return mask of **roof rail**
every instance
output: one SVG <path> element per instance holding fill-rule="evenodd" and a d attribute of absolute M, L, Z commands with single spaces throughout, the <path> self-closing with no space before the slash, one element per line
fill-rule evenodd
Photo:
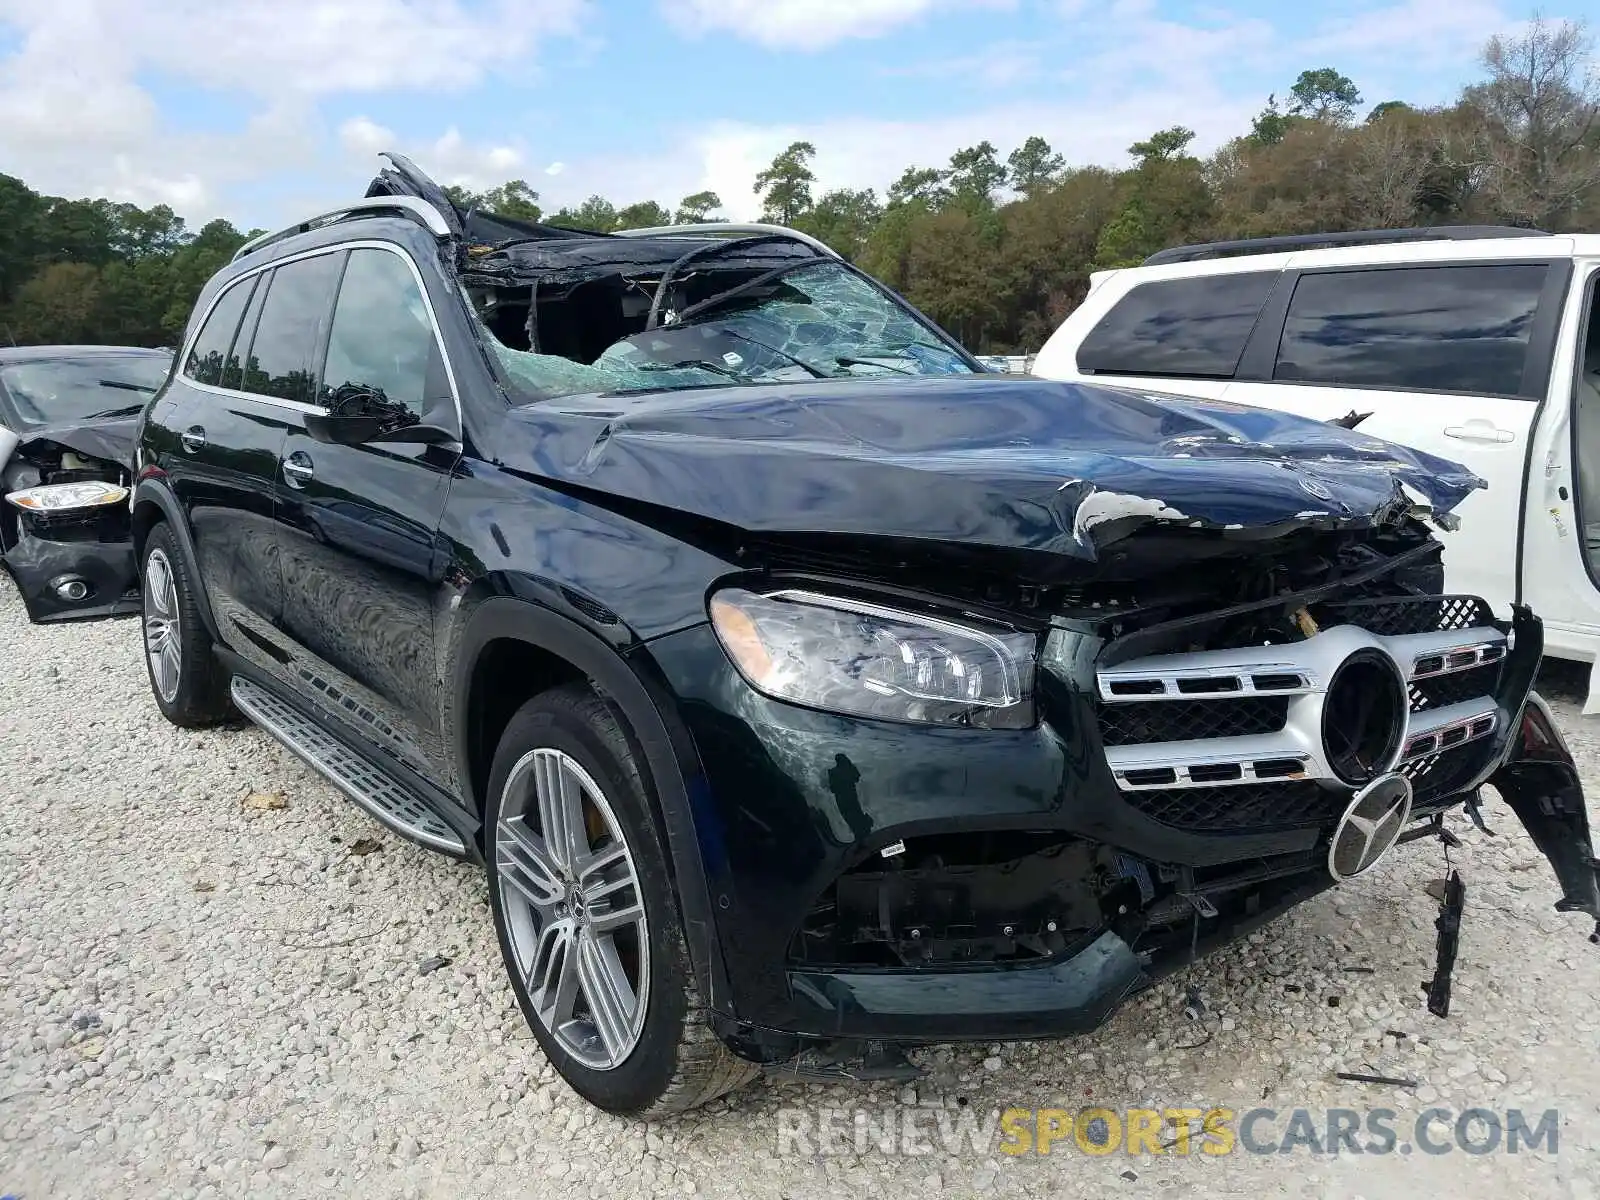
<path fill-rule="evenodd" d="M 437 238 L 449 238 L 451 230 L 435 207 L 418 198 L 401 195 L 389 195 L 355 201 L 312 217 L 279 231 L 260 235 L 241 246 L 231 260 L 235 262 L 248 255 L 278 241 L 346 217 L 386 212 L 403 213 L 416 219 Z"/>
<path fill-rule="evenodd" d="M 1166 248 L 1146 258 L 1142 265 L 1148 266 L 1195 261 L 1226 256 L 1345 246 L 1445 240 L 1451 241 L 1540 236 L 1550 236 L 1543 230 L 1506 226 L 1438 226 L 1281 236 L 1203 243 Z"/>
<path fill-rule="evenodd" d="M 615 236 L 634 237 L 716 234 L 745 235 L 786 235 L 829 257 L 839 258 L 838 253 L 815 237 L 780 225 L 760 223 L 707 222 L 694 224 L 663 226 L 617 231 Z"/>

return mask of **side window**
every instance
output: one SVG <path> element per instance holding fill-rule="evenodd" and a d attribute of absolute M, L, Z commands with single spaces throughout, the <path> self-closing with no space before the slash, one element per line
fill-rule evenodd
<path fill-rule="evenodd" d="M 284 264 L 273 271 L 247 358 L 243 367 L 242 390 L 279 399 L 308 403 L 314 402 L 315 362 L 343 256 L 339 253 L 329 253 Z"/>
<path fill-rule="evenodd" d="M 1273 377 L 1278 380 L 1517 397 L 1520 392 L 1531 330 L 1548 267 L 1537 264 L 1416 267 L 1308 274 L 1300 278 L 1290 305 Z"/>
<path fill-rule="evenodd" d="M 1214 378 L 1229 378 L 1234 373 L 1259 314 L 1279 274 L 1275 271 L 1219 274 L 1140 284 L 1128 292 L 1095 326 L 1077 349 L 1078 370 L 1093 373 Z"/>
<path fill-rule="evenodd" d="M 240 324 L 240 318 L 255 285 L 255 276 L 227 287 L 213 306 L 193 344 L 184 365 L 183 374 L 198 382 L 215 385 L 221 384 L 225 360 Z"/>
<path fill-rule="evenodd" d="M 336 305 L 323 375 L 322 403 L 331 403 L 341 387 L 370 392 L 421 415 L 429 400 L 439 398 L 442 357 L 432 329 L 425 299 L 408 263 L 397 254 L 373 248 L 358 248 L 351 252 Z"/>
<path fill-rule="evenodd" d="M 243 387 L 243 365 L 258 322 L 265 297 L 269 289 L 270 271 L 257 276 L 258 283 L 254 289 L 239 326 L 239 331 L 223 366 L 221 377 L 221 386 L 238 391 Z"/>

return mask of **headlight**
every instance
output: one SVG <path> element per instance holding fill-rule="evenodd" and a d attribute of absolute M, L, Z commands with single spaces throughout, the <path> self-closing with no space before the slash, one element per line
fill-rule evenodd
<path fill-rule="evenodd" d="M 90 481 L 43 485 L 25 489 L 7 494 L 6 499 L 15 506 L 30 512 L 52 513 L 93 508 L 121 503 L 129 496 L 128 489 L 114 484 Z"/>
<path fill-rule="evenodd" d="M 1033 679 L 1037 637 L 1013 630 L 956 623 L 852 600 L 795 590 L 763 595 L 737 588 L 717 592 L 710 601 L 711 620 L 721 643 L 742 674 L 758 690 L 775 698 L 831 711 L 881 719 L 988 728 L 1026 728 L 1034 725 Z"/>

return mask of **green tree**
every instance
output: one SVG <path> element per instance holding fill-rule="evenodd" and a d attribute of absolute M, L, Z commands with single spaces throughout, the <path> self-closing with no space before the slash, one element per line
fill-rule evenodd
<path fill-rule="evenodd" d="M 1174 126 L 1154 133 L 1148 140 L 1135 143 L 1129 147 L 1129 153 L 1139 160 L 1141 166 L 1154 162 L 1179 160 L 1185 158 L 1187 147 L 1196 135 L 1193 130 L 1180 126 Z"/>
<path fill-rule="evenodd" d="M 974 146 L 958 150 L 951 157 L 945 178 L 955 199 L 971 208 L 986 208 L 992 206 L 994 193 L 1006 183 L 1008 172 L 998 159 L 998 152 L 993 144 L 985 140 Z"/>
<path fill-rule="evenodd" d="M 1008 156 L 1008 182 L 1015 191 L 1027 197 L 1058 182 L 1066 166 L 1065 157 L 1053 151 L 1049 142 L 1034 134 Z"/>
<path fill-rule="evenodd" d="M 1291 115 L 1340 123 L 1348 121 L 1361 101 L 1361 95 L 1355 83 L 1332 67 L 1323 67 L 1302 72 L 1290 90 L 1289 111 Z"/>
<path fill-rule="evenodd" d="M 626 206 L 616 213 L 614 229 L 631 229 L 652 228 L 672 224 L 672 215 L 665 207 L 654 201 L 644 201 Z"/>
<path fill-rule="evenodd" d="M 887 207 L 894 208 L 904 205 L 918 205 L 928 209 L 937 209 L 950 200 L 950 192 L 945 183 L 945 173 L 935 168 L 906 167 L 897 181 L 890 185 L 887 194 Z"/>
<path fill-rule="evenodd" d="M 723 207 L 723 203 L 715 191 L 705 190 L 684 197 L 679 204 L 674 220 L 676 224 L 695 224 L 709 221 L 711 213 Z"/>
<path fill-rule="evenodd" d="M 599 195 L 591 195 L 575 210 L 563 208 L 550 218 L 552 224 L 562 227 L 599 232 L 610 232 L 617 227 L 617 211 L 612 203 Z"/>
<path fill-rule="evenodd" d="M 795 227 L 821 240 L 849 261 L 855 262 L 861 257 L 868 239 L 881 217 L 882 209 L 873 190 L 834 189 L 824 193 L 812 209 L 797 221 Z"/>
<path fill-rule="evenodd" d="M 805 141 L 792 142 L 768 167 L 756 175 L 753 191 L 763 199 L 765 219 L 789 226 L 812 206 L 811 186 L 816 180 L 809 164 L 816 154 L 815 146 Z"/>

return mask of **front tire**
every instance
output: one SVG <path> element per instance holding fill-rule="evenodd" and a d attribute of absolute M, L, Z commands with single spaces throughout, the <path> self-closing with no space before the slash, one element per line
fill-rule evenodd
<path fill-rule="evenodd" d="M 661 838 L 651 813 L 647 785 L 614 708 L 585 685 L 568 685 L 534 698 L 515 713 L 501 740 L 491 770 L 485 838 L 491 901 L 501 949 L 517 1000 L 545 1054 L 570 1086 L 592 1104 L 617 1115 L 651 1119 L 696 1107 L 748 1081 L 758 1068 L 731 1054 L 712 1031 L 695 986 Z"/>
<path fill-rule="evenodd" d="M 225 719 L 230 713 L 226 674 L 213 652 L 213 646 L 198 609 L 188 565 L 168 526 L 161 522 L 151 532 L 145 544 L 141 566 L 141 601 L 145 658 L 153 696 L 164 717 L 183 728 L 204 728 Z"/>

